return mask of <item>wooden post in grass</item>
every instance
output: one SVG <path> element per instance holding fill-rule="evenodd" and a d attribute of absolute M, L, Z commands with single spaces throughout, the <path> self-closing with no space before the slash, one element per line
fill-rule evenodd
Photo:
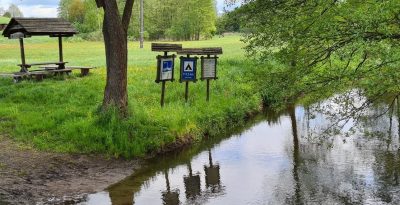
<path fill-rule="evenodd" d="M 189 90 L 189 81 L 186 81 L 185 92 L 185 102 L 187 103 L 188 102 Z"/>
<path fill-rule="evenodd" d="M 210 79 L 207 79 L 207 94 L 206 101 L 209 102 L 210 98 Z"/>
<path fill-rule="evenodd" d="M 186 49 L 183 49 L 177 53 L 180 54 L 186 54 L 187 56 L 185 57 L 181 56 L 180 58 L 181 62 L 180 75 L 180 83 L 185 83 L 185 101 L 188 102 L 189 94 L 189 82 L 193 82 L 196 83 L 197 81 L 197 63 L 198 57 L 190 57 L 191 53 L 186 51 L 188 50 Z"/>
<path fill-rule="evenodd" d="M 180 44 L 161 44 L 153 43 L 152 46 L 152 51 L 160 52 L 164 52 L 164 56 L 158 55 L 157 58 L 157 74 L 155 82 L 158 83 L 162 82 L 161 96 L 161 98 L 160 103 L 162 108 L 164 106 L 165 98 L 165 94 L 166 82 L 170 81 L 173 82 L 174 80 L 174 63 L 176 56 L 177 55 L 168 55 L 168 52 L 174 52 L 178 51 L 182 49 L 182 45 Z"/>

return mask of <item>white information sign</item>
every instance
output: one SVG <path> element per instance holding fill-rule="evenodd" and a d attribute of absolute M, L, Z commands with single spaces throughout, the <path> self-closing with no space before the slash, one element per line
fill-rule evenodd
<path fill-rule="evenodd" d="M 171 80 L 173 77 L 173 59 L 171 58 L 164 58 L 166 59 L 161 59 L 160 80 Z"/>
<path fill-rule="evenodd" d="M 214 58 L 204 58 L 203 61 L 203 78 L 215 78 L 216 76 L 216 59 Z"/>

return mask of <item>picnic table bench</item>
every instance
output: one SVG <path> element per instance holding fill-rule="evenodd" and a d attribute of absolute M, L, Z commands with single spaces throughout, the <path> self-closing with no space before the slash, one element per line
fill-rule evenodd
<path fill-rule="evenodd" d="M 95 69 L 95 67 L 76 66 L 68 66 L 64 68 L 66 69 L 64 70 L 71 70 L 71 71 L 76 69 L 80 69 L 81 73 L 81 76 L 87 76 L 90 72 L 91 69 Z M 51 70 L 55 71 L 56 68 L 57 70 L 57 66 L 53 65 L 43 65 L 45 66 L 40 66 L 40 68 L 42 68 L 46 70 Z"/>
<path fill-rule="evenodd" d="M 30 78 L 34 77 L 37 81 L 42 81 L 44 78 L 46 74 L 45 72 L 37 71 L 35 72 L 23 72 L 5 73 L 0 73 L 0 77 L 9 77 L 13 78 L 15 83 L 19 82 L 25 78 Z"/>

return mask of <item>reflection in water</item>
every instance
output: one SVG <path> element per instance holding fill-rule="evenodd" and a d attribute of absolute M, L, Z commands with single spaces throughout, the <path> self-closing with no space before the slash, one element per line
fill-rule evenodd
<path fill-rule="evenodd" d="M 283 113 L 268 112 L 263 121 L 257 120 L 249 129 L 230 138 L 220 137 L 211 138 L 204 142 L 187 149 L 151 160 L 142 169 L 138 170 L 131 176 L 107 189 L 110 200 L 102 204 L 122 205 L 127 204 L 230 204 L 400 204 L 400 137 L 400 103 L 398 97 L 370 105 L 370 100 L 353 91 L 325 101 L 307 108 L 291 106 Z M 103 192 L 88 197 L 86 204 L 102 205 L 96 200 Z"/>
<path fill-rule="evenodd" d="M 222 192 L 222 188 L 220 178 L 220 168 L 218 164 L 216 165 L 213 164 L 211 150 L 208 150 L 209 156 L 209 166 L 204 166 L 205 176 L 206 187 L 214 194 Z"/>
<path fill-rule="evenodd" d="M 289 114 L 291 122 L 292 131 L 293 137 L 293 176 L 295 184 L 294 183 L 295 188 L 294 195 L 294 203 L 297 204 L 301 204 L 302 199 L 301 201 L 300 187 L 301 183 L 300 182 L 299 176 L 300 156 L 299 143 L 297 127 L 296 115 L 294 106 L 289 106 L 288 109 Z"/>
<path fill-rule="evenodd" d="M 188 166 L 189 175 L 184 177 L 184 181 L 185 187 L 186 198 L 190 200 L 195 200 L 198 195 L 199 197 L 201 193 L 200 174 L 198 173 L 194 175 L 193 174 L 191 163 L 189 163 Z"/>
<path fill-rule="evenodd" d="M 162 196 L 163 204 L 166 205 L 176 205 L 180 204 L 179 195 L 179 190 L 177 190 L 171 191 L 171 189 L 169 180 L 168 171 L 164 171 L 165 178 L 166 182 L 167 191 L 162 192 Z"/>

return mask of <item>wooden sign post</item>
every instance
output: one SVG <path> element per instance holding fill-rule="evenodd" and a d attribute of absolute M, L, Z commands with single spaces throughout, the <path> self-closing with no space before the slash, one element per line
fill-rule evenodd
<path fill-rule="evenodd" d="M 157 72 L 156 83 L 162 83 L 161 100 L 161 107 L 165 106 L 164 105 L 165 92 L 166 82 L 170 81 L 173 82 L 174 80 L 174 67 L 176 55 L 168 55 L 168 52 L 176 52 L 181 50 L 182 49 L 182 45 L 178 44 L 157 44 L 153 43 L 152 46 L 152 51 L 155 51 L 164 52 L 164 54 L 162 57 L 161 55 L 157 56 Z"/>
<path fill-rule="evenodd" d="M 214 47 L 216 48 L 191 48 L 183 49 L 177 53 L 179 54 L 183 54 L 187 55 L 187 58 L 181 57 L 181 80 L 182 78 L 182 69 L 186 66 L 182 65 L 183 60 L 189 60 L 194 58 L 189 58 L 190 55 L 204 55 L 208 57 L 201 56 L 201 81 L 206 80 L 207 82 L 207 96 L 206 98 L 208 102 L 210 98 L 210 81 L 212 80 L 216 80 L 218 79 L 217 74 L 217 67 L 218 55 L 223 53 L 222 48 L 218 47 Z M 188 86 L 188 82 L 186 82 L 186 90 L 188 90 Z M 185 95 L 186 99 L 187 101 L 187 95 L 186 97 Z M 188 91 L 185 93 L 187 94 Z M 197 58 L 196 61 L 197 63 Z"/>
<path fill-rule="evenodd" d="M 180 71 L 181 75 L 180 76 L 180 83 L 186 82 L 185 83 L 185 101 L 188 102 L 189 88 L 189 82 L 193 82 L 196 83 L 197 81 L 197 63 L 198 57 L 190 57 L 189 53 L 188 55 L 187 53 L 187 57 L 180 57 L 181 63 L 180 68 L 181 66 Z"/>
<path fill-rule="evenodd" d="M 207 96 L 206 98 L 207 102 L 209 101 L 210 97 L 210 81 L 212 80 L 216 80 L 218 79 L 217 74 L 217 63 L 218 57 L 216 56 L 212 57 L 209 55 L 206 56 L 208 57 L 201 57 L 202 70 L 201 81 L 206 80 L 207 84 Z"/>

